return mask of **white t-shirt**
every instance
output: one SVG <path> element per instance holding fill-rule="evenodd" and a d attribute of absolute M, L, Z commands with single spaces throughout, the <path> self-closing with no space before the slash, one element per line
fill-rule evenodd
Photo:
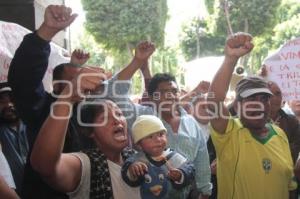
<path fill-rule="evenodd" d="M 141 199 L 140 195 L 140 191 L 139 187 L 135 188 L 129 186 L 122 180 L 121 175 L 121 166 L 118 165 L 108 160 L 108 165 L 111 178 L 112 187 L 113 191 L 113 195 L 115 199 Z M 81 179 L 79 184 L 77 188 L 72 192 L 68 193 L 70 199 L 89 199 L 90 189 L 90 184 L 91 170 L 90 161 L 87 155 L 83 153 L 79 152 L 77 153 L 72 153 L 72 156 L 73 155 L 80 159 L 82 166 L 82 170 Z"/>
<path fill-rule="evenodd" d="M 140 192 L 140 187 L 131 187 L 124 182 L 121 176 L 121 166 L 109 160 L 108 161 L 108 165 L 111 178 L 112 185 L 113 191 L 113 195 L 115 199 L 141 199 Z"/>
<path fill-rule="evenodd" d="M 0 151 L 0 176 L 2 176 L 7 184 L 10 188 L 16 189 L 16 188 L 12 174 L 10 168 L 6 159 L 1 149 Z"/>
<path fill-rule="evenodd" d="M 201 124 L 199 121 L 198 123 L 201 129 L 201 132 L 205 138 L 206 142 L 207 142 L 210 136 L 210 129 L 208 124 Z"/>

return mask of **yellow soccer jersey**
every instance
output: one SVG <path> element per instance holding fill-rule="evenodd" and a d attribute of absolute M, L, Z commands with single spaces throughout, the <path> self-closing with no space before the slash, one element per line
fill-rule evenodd
<path fill-rule="evenodd" d="M 222 135 L 218 134 L 212 128 L 212 139 L 216 149 L 217 158 L 218 199 L 289 199 L 289 190 L 294 190 L 297 186 L 294 176 L 293 169 L 293 164 L 287 138 L 284 132 L 278 127 L 267 123 L 269 130 L 269 136 L 263 140 L 259 140 L 252 135 L 247 128 L 243 127 L 239 119 L 230 119 L 227 126 L 226 133 Z"/>

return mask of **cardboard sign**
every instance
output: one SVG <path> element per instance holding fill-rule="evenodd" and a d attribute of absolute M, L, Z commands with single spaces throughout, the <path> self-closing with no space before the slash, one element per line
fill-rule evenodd
<path fill-rule="evenodd" d="M 275 53 L 264 60 L 264 64 L 267 70 L 267 79 L 276 82 L 281 89 L 283 96 L 284 100 L 289 100 L 300 99 L 300 38 L 298 38 L 288 42 L 284 45 Z"/>
<path fill-rule="evenodd" d="M 17 24 L 0 21 L 0 82 L 4 82 L 7 81 L 7 76 L 10 64 L 16 50 L 19 46 L 22 41 L 24 36 L 31 32 L 31 31 Z M 69 53 L 66 50 L 51 42 L 51 53 L 49 59 L 49 63 L 47 71 L 44 77 L 43 82 L 45 88 L 48 92 L 52 92 L 52 72 L 54 67 L 61 63 L 69 62 L 69 58 L 62 55 Z"/>

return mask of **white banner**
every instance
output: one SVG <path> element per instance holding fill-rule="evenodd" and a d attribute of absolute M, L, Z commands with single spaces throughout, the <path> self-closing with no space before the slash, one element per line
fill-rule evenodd
<path fill-rule="evenodd" d="M 277 52 L 265 59 L 263 64 L 266 66 L 267 72 L 267 79 L 276 82 L 281 89 L 283 96 L 284 100 L 300 99 L 300 38 L 298 38 L 288 42 L 280 48 Z"/>
<path fill-rule="evenodd" d="M 7 81 L 7 76 L 10 63 L 13 57 L 16 50 L 19 46 L 23 39 L 25 35 L 31 32 L 31 31 L 17 24 L 0 21 L 0 82 L 4 82 Z M 69 54 L 66 50 L 51 42 L 51 53 L 49 59 L 49 63 L 48 68 L 43 80 L 44 86 L 47 91 L 50 92 L 52 91 L 52 72 L 54 67 L 61 63 L 69 62 L 69 58 L 62 55 Z"/>

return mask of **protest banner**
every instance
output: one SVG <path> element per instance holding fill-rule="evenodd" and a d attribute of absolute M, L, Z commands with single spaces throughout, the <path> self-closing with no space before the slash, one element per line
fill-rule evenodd
<path fill-rule="evenodd" d="M 283 99 L 287 101 L 297 99 L 295 100 L 300 100 L 300 37 L 295 39 L 291 40 L 286 43 L 273 54 L 264 60 L 263 64 L 266 66 L 267 72 L 267 79 L 273 81 L 277 83 L 281 90 L 283 95 Z"/>
<path fill-rule="evenodd" d="M 0 21 L 0 82 L 4 82 L 7 81 L 7 76 L 10 64 L 16 50 L 22 41 L 25 35 L 31 32 L 31 31 L 17 24 Z M 52 72 L 54 67 L 61 63 L 69 62 L 70 58 L 63 56 L 68 53 L 66 50 L 51 42 L 51 53 L 49 59 L 48 68 L 43 80 L 44 87 L 48 92 L 52 92 Z"/>

